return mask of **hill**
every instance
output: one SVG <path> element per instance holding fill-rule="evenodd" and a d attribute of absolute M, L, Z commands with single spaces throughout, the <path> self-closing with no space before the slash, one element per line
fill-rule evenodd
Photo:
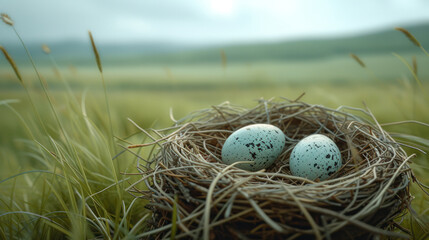
<path fill-rule="evenodd" d="M 113 64 L 117 66 L 126 65 L 155 64 L 177 64 L 216 63 L 220 61 L 220 49 L 225 50 L 229 62 L 287 61 L 327 58 L 337 55 L 345 55 L 351 52 L 358 54 L 374 54 L 389 53 L 394 51 L 399 53 L 420 51 L 406 37 L 396 30 L 390 29 L 382 31 L 356 36 L 349 37 L 314 39 L 306 39 L 290 41 L 240 44 L 221 46 L 196 46 L 180 44 L 158 43 L 135 43 L 123 45 L 117 44 L 111 44 L 97 45 L 105 65 Z M 85 43 L 69 41 L 49 44 L 55 57 L 60 64 L 73 64 L 79 66 L 93 63 L 93 57 L 89 42 Z M 429 47 L 429 23 L 406 27 L 423 45 Z M 29 45 L 30 51 L 40 65 L 50 60 L 42 53 L 40 45 Z M 25 55 L 19 44 L 12 46 L 6 46 L 14 57 L 21 63 L 27 62 Z"/>
<path fill-rule="evenodd" d="M 351 37 L 322 39 L 287 41 L 271 43 L 264 43 L 237 45 L 212 48 L 171 54 L 164 54 L 147 57 L 148 56 L 141 56 L 140 61 L 157 62 L 180 63 L 218 62 L 220 60 L 219 51 L 222 48 L 226 53 L 230 62 L 238 62 L 242 61 L 249 62 L 270 60 L 268 61 L 290 61 L 323 58 L 330 57 L 334 55 L 343 55 L 352 52 L 358 54 L 377 54 L 394 52 L 407 52 L 420 51 L 409 40 L 398 31 L 392 29 L 375 33 Z M 429 46 L 429 24 L 416 26 L 406 28 L 420 41 L 423 46 Z"/>

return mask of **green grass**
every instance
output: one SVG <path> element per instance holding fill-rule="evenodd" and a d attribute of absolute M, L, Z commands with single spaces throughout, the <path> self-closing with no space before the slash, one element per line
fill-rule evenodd
<path fill-rule="evenodd" d="M 0 173 L 2 181 L 0 185 L 2 208 L 0 219 L 0 233 L 4 237 L 24 238 L 38 236 L 53 238 L 65 235 L 74 239 L 101 237 L 132 238 L 136 232 L 144 231 L 144 224 L 140 224 L 132 231 L 136 223 L 147 214 L 143 200 L 135 199 L 124 190 L 130 183 L 137 180 L 137 176 L 117 174 L 119 172 L 137 172 L 135 158 L 129 154 L 124 154 L 113 160 L 118 163 L 119 169 L 112 162 L 112 153 L 118 152 L 121 148 L 109 149 L 108 134 L 109 128 L 102 91 L 93 90 L 85 93 L 76 93 L 77 104 L 63 91 L 51 91 L 52 95 L 69 142 L 65 138 L 56 126 L 44 96 L 39 91 L 33 91 L 34 100 L 52 138 L 47 137 L 38 124 L 29 108 L 23 91 L 1 92 L 2 99 L 18 99 L 22 102 L 9 104 L 21 115 L 19 116 L 3 104 L 0 109 L 2 117 L 0 124 L 2 131 L 1 137 L 3 166 Z M 239 89 L 241 87 L 192 90 L 175 89 L 127 91 L 111 89 L 110 94 L 112 117 L 115 135 L 124 138 L 139 131 L 126 119 L 130 118 L 142 127 L 164 127 L 173 124 L 169 119 L 169 109 L 172 108 L 176 119 L 183 117 L 190 112 L 229 100 L 230 102 L 250 107 L 255 104 L 255 100 L 261 97 L 268 98 L 275 96 L 294 98 L 306 91 L 305 101 L 335 107 L 342 105 L 361 107 L 364 100 L 381 123 L 412 119 L 429 122 L 429 114 L 427 110 L 427 98 L 422 94 L 417 94 L 413 99 L 409 97 L 412 92 L 411 87 L 401 83 L 364 85 L 351 83 L 347 85 L 335 86 L 328 84 L 309 84 L 291 87 L 284 85 Z M 412 167 L 421 180 L 428 184 L 427 174 L 429 165 L 427 156 L 419 155 Z M 429 135 L 429 128 L 410 125 L 390 128 L 396 132 L 409 133 L 425 138 Z M 414 185 L 412 189 L 417 198 L 413 205 L 418 213 L 422 213 L 428 209 L 428 199 Z M 26 124 L 37 141 L 31 141 L 23 123 Z M 145 141 L 136 135 L 131 140 L 135 142 Z M 411 105 L 416 108 L 417 116 L 412 110 Z M 21 116 L 25 122 L 18 123 Z M 115 187 L 119 185 L 120 193 Z M 81 99 L 85 99 L 84 106 Z M 117 213 L 118 206 L 121 211 Z"/>
<path fill-rule="evenodd" d="M 112 161 L 113 155 L 119 149 L 109 149 L 109 142 L 106 122 L 104 118 L 105 112 L 97 109 L 87 109 L 95 115 L 91 118 L 87 117 L 84 110 L 73 105 L 70 99 L 65 99 L 70 103 L 58 104 L 58 111 L 65 130 L 64 133 L 59 130 L 54 119 L 47 114 L 42 114 L 44 122 L 49 132 L 49 137 L 42 130 L 38 122 L 34 121 L 32 114 L 16 115 L 14 121 L 18 121 L 22 117 L 35 138 L 34 142 L 25 136 L 16 136 L 19 132 L 4 132 L 17 141 L 10 146 L 5 146 L 1 156 L 5 164 L 2 168 L 1 177 L 1 193 L 2 210 L 0 216 L 2 238 L 60 238 L 65 235 L 74 239 L 92 238 L 98 236 L 115 236 L 120 239 L 132 235 L 131 230 L 134 224 L 147 213 L 143 208 L 145 201 L 137 199 L 133 202 L 134 198 L 125 192 L 127 181 L 133 181 L 128 177 L 118 172 L 135 172 L 132 168 L 133 158 L 119 157 Z M 41 114 L 48 112 L 45 99 L 35 100 Z M 12 110 L 2 105 L 2 115 L 14 115 Z M 62 98 L 55 98 L 59 102 L 66 102 Z M 101 119 L 94 123 L 92 119 Z M 115 162 L 120 163 L 117 168 Z M 135 231 L 140 230 L 139 226 Z"/>
<path fill-rule="evenodd" d="M 391 53 L 386 54 L 364 55 L 360 56 L 374 75 L 359 67 L 355 61 L 346 54 L 342 56 L 332 56 L 328 58 L 299 61 L 267 61 L 256 63 L 229 63 L 224 72 L 220 63 L 213 64 L 151 65 L 133 65 L 130 61 L 128 66 L 108 66 L 103 70 L 110 89 L 133 90 L 137 88 L 141 90 L 161 90 L 182 88 L 186 89 L 222 87 L 228 84 L 246 86 L 254 84 L 267 85 L 273 85 L 282 84 L 286 86 L 294 86 L 301 85 L 305 87 L 316 82 L 334 86 L 358 82 L 366 85 L 379 82 L 391 84 L 400 81 L 407 77 L 411 77 L 406 66 Z M 100 78 L 96 70 L 96 63 L 83 67 L 60 66 L 60 72 L 74 90 L 79 90 L 86 88 L 100 88 Z M 0 84 L 1 89 L 15 90 L 20 89 L 13 72 L 4 61 L 0 66 L 0 76 L 3 80 Z M 51 89 L 64 89 L 62 81 L 58 77 L 51 65 L 42 64 L 38 67 L 43 75 L 47 80 Z M 424 67 L 429 65 L 429 58 L 420 53 L 415 55 L 419 66 L 419 77 L 423 79 L 429 79 L 429 69 Z M 23 67 L 21 71 L 24 78 L 31 79 L 35 77 L 34 72 L 31 68 Z M 403 58 L 409 62 L 415 54 L 403 54 Z M 29 86 L 38 87 L 34 83 Z"/>

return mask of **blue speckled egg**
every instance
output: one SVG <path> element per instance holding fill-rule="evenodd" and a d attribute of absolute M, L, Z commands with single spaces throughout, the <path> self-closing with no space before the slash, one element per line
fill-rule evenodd
<path fill-rule="evenodd" d="M 227 165 L 240 161 L 250 161 L 253 163 L 243 163 L 235 165 L 239 168 L 250 171 L 257 171 L 268 167 L 276 160 L 283 150 L 285 143 L 285 134 L 278 128 L 269 124 L 252 124 L 239 129 L 232 133 L 226 140 L 222 148 L 222 161 Z"/>
<path fill-rule="evenodd" d="M 334 142 L 326 136 L 319 134 L 313 134 L 302 139 L 294 148 L 290 156 L 290 169 L 293 175 L 303 177 L 312 180 L 319 178 L 321 180 L 325 180 L 341 168 L 342 164 L 340 151 Z"/>

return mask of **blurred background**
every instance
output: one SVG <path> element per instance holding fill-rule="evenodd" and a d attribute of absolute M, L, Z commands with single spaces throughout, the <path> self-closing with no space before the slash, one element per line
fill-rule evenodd
<path fill-rule="evenodd" d="M 347 83 L 386 82 L 390 83 L 409 76 L 408 68 L 391 53 L 395 51 L 409 61 L 414 54 L 421 65 L 426 64 L 428 60 L 419 49 L 393 28 L 398 26 L 407 28 L 424 46 L 429 44 L 429 2 L 424 0 L 348 1 L 332 0 L 323 2 L 307 0 L 303 1 L 221 0 L 206 1 L 186 0 L 141 1 L 133 0 L 121 2 L 111 0 L 103 1 L 55 1 L 51 0 L 31 1 L 1 1 L 1 11 L 9 14 L 15 22 L 15 27 L 27 45 L 44 77 L 49 80 L 52 88 L 56 87 L 57 73 L 53 70 L 51 58 L 42 51 L 41 44 L 47 44 L 60 72 L 76 90 L 98 85 L 96 67 L 87 32 L 91 29 L 99 50 L 110 90 L 213 90 L 228 85 L 248 88 L 252 86 L 273 88 L 308 85 L 297 90 L 313 90 L 323 84 L 338 86 Z M 3 23 L 0 27 L 2 45 L 8 50 L 28 78 L 32 78 L 32 72 L 25 71 L 30 64 L 12 29 Z M 1 89 L 15 89 L 17 85 L 13 73 L 5 61 L 1 61 Z M 368 69 L 362 69 L 348 54 L 353 52 L 363 60 Z M 422 79 L 428 76 L 429 68 L 422 67 L 418 71 Z M 218 101 L 226 100 L 221 91 L 216 91 Z M 334 93 L 326 98 L 337 98 Z M 291 98 L 290 92 L 284 93 Z"/>

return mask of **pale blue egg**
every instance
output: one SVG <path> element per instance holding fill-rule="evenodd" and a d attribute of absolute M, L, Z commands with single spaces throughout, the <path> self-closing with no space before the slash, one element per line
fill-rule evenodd
<path fill-rule="evenodd" d="M 285 145 L 285 135 L 280 129 L 275 126 L 268 124 L 252 124 L 239 129 L 232 133 L 225 142 L 222 148 L 222 161 L 226 164 L 232 164 L 239 161 L 251 161 L 251 163 L 243 163 L 237 164 L 237 167 L 249 171 L 256 171 L 270 167 L 281 153 Z"/>
<path fill-rule="evenodd" d="M 303 177 L 312 180 L 318 179 L 325 180 L 340 169 L 342 165 L 341 154 L 339 149 L 335 143 L 328 137 L 320 134 L 313 134 L 302 139 L 294 148 L 290 156 L 290 170 L 293 175 Z"/>

